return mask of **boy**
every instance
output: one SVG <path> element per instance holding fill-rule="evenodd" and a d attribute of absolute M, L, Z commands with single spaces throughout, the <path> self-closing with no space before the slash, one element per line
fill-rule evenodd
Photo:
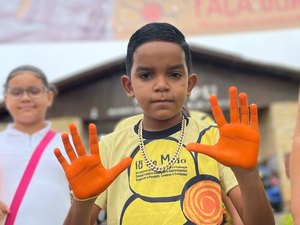
<path fill-rule="evenodd" d="M 241 219 L 230 199 L 223 190 L 222 192 L 222 202 L 224 203 L 223 208 L 224 206 L 223 215 L 223 220 L 225 224 L 223 225 L 242 225 Z M 209 124 L 213 124 L 215 123 L 211 116 L 206 113 L 201 111 L 189 110 L 188 111 L 187 107 L 183 106 L 182 108 L 182 112 L 186 117 L 190 117 L 203 122 L 205 122 L 208 124 L 205 126 L 209 126 Z M 129 126 L 132 126 L 139 122 L 143 118 L 143 114 L 138 114 L 133 116 L 129 117 L 123 119 L 118 122 L 114 129 L 115 131 L 118 130 L 123 129 Z"/>
<path fill-rule="evenodd" d="M 74 193 L 74 200 L 64 225 L 82 225 L 93 224 L 100 209 L 107 208 L 109 225 L 121 224 L 126 225 L 171 224 L 222 224 L 223 218 L 221 203 L 221 187 L 231 199 L 245 224 L 262 225 L 274 224 L 273 213 L 264 192 L 256 166 L 259 142 L 257 110 L 256 105 L 250 105 L 251 119 L 249 124 L 247 96 L 242 93 L 239 98 L 241 113 L 240 117 L 236 88 L 230 88 L 231 123 L 227 124 L 215 96 L 210 99 L 217 127 L 183 116 L 182 107 L 197 81 L 197 76 L 191 72 L 191 61 L 189 48 L 182 33 L 175 27 L 166 23 L 150 23 L 136 31 L 129 41 L 126 62 L 127 75 L 121 76 L 121 81 L 128 97 L 135 97 L 144 114 L 143 119 L 133 126 L 117 131 L 102 138 L 98 146 L 95 125 L 90 125 L 90 141 L 91 155 L 86 155 L 75 126 L 71 125 L 70 129 L 76 151 L 71 146 L 67 133 L 62 136 L 66 150 L 71 161 L 70 166 L 56 148 L 55 153 L 65 171 Z M 101 149 L 101 161 L 99 155 L 99 145 Z M 220 139 L 216 139 L 220 131 Z"/>
<path fill-rule="evenodd" d="M 189 110 L 188 111 L 187 107 L 183 106 L 182 108 L 183 112 L 187 117 L 191 117 L 204 121 L 208 123 L 214 123 L 213 119 L 206 113 L 201 111 Z M 113 130 L 117 130 L 122 129 L 128 126 L 131 126 L 136 123 L 143 118 L 143 114 L 138 114 L 125 118 L 121 119 L 116 125 Z"/>

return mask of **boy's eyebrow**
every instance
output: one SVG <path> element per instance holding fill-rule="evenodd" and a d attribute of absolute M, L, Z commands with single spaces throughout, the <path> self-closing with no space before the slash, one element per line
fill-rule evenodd
<path fill-rule="evenodd" d="M 170 67 L 170 69 L 182 69 L 186 67 L 181 63 L 179 64 L 177 64 Z"/>
<path fill-rule="evenodd" d="M 140 71 L 149 70 L 147 71 L 151 70 L 155 70 L 155 69 L 154 67 L 146 66 L 138 66 L 136 69 L 136 71 Z M 169 69 L 183 69 L 186 67 L 181 63 L 179 64 L 173 65 L 168 68 Z"/>
<path fill-rule="evenodd" d="M 153 67 L 145 66 L 137 66 L 136 71 L 140 71 L 149 70 L 154 70 L 154 68 Z"/>

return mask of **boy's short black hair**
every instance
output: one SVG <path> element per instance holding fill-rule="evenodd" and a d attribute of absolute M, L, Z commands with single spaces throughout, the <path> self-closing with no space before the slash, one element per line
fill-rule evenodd
<path fill-rule="evenodd" d="M 126 63 L 125 63 L 127 75 L 131 75 L 131 70 L 133 63 L 133 55 L 136 49 L 141 45 L 148 42 L 155 41 L 162 41 L 171 42 L 179 45 L 183 50 L 185 54 L 185 59 L 187 66 L 189 75 L 192 69 L 191 62 L 191 55 L 189 47 L 185 39 L 185 36 L 174 26 L 168 23 L 163 23 L 156 22 L 150 23 L 145 25 L 137 30 L 131 37 L 128 44 L 127 48 Z"/>

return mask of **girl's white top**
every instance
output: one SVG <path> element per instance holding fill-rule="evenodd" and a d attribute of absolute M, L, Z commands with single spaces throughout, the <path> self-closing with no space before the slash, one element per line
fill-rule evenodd
<path fill-rule="evenodd" d="M 53 138 L 44 151 L 40 159 L 20 206 L 14 225 L 62 225 L 70 206 L 70 194 L 68 183 L 63 170 L 53 152 L 56 147 L 60 148 L 63 153 L 64 149 L 59 133 Z M 0 198 L 6 205 L 10 206 L 15 192 L 17 188 L 32 154 L 35 149 L 41 140 L 45 135 L 51 126 L 47 121 L 47 126 L 39 131 L 31 135 L 27 134 L 15 129 L 12 124 L 8 125 L 6 129 L 0 133 Z M 5 218 L 0 221 L 1 225 L 5 223 Z"/>

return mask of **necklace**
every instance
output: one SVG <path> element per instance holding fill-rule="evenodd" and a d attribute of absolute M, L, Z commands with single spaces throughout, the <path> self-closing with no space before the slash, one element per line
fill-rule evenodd
<path fill-rule="evenodd" d="M 182 114 L 181 128 L 179 140 L 177 148 L 171 160 L 169 160 L 167 165 L 163 166 L 157 166 L 157 165 L 153 163 L 153 161 L 149 159 L 144 145 L 142 133 L 142 119 L 138 127 L 138 131 L 139 145 L 142 155 L 143 159 L 144 159 L 147 166 L 149 168 L 155 172 L 158 173 L 162 173 L 166 171 L 171 168 L 171 167 L 175 162 L 178 158 L 183 145 L 184 136 L 185 136 L 186 121 L 183 115 Z"/>

